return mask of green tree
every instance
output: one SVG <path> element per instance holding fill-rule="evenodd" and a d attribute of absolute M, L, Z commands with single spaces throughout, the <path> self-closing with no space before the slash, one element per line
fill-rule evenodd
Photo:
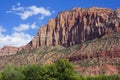
<path fill-rule="evenodd" d="M 1 72 L 0 75 L 0 80 L 3 80 L 3 76 Z"/>
<path fill-rule="evenodd" d="M 57 62 L 56 63 L 57 66 L 56 66 L 58 70 L 59 74 L 58 75 L 58 79 L 61 80 L 79 80 L 80 79 L 74 70 L 74 68 L 72 64 L 67 60 L 66 59 L 62 59 Z"/>
<path fill-rule="evenodd" d="M 10 66 L 7 66 L 2 74 L 3 74 L 3 80 L 24 80 L 25 77 L 23 73 L 17 70 L 16 69 L 15 67 L 8 65 Z"/>
<path fill-rule="evenodd" d="M 40 80 L 38 79 L 42 76 L 39 76 L 39 72 L 41 68 L 41 66 L 35 65 L 27 65 L 24 70 L 23 72 L 25 76 L 25 80 Z"/>
<path fill-rule="evenodd" d="M 77 75 L 74 70 L 73 65 L 67 60 L 64 59 L 60 60 L 55 63 L 48 65 L 41 66 L 37 65 L 32 65 L 26 66 L 26 67 L 23 72 L 25 76 L 25 80 L 78 80 L 79 77 Z"/>

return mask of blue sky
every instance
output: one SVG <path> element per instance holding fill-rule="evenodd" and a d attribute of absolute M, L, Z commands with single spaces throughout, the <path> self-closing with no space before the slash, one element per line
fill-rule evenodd
<path fill-rule="evenodd" d="M 49 20 L 50 19 L 56 17 L 58 13 L 65 10 L 69 10 L 76 7 L 85 8 L 93 7 L 93 6 L 106 8 L 110 8 L 114 10 L 120 7 L 120 1 L 118 0 L 1 0 L 0 5 L 0 47 L 7 46 L 14 46 L 18 47 L 26 44 L 30 41 L 37 32 L 38 28 L 43 25 L 47 23 Z"/>

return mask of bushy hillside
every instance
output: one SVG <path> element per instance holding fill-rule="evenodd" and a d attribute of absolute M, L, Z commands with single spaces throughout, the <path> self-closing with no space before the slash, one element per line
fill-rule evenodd
<path fill-rule="evenodd" d="M 108 76 L 104 75 L 94 76 L 82 76 L 75 71 L 73 67 L 73 66 L 74 65 L 67 60 L 64 59 L 60 60 L 56 62 L 49 65 L 33 65 L 21 66 L 17 67 L 13 66 L 10 65 L 5 68 L 3 72 L 0 73 L 0 80 L 11 80 L 9 79 L 14 80 L 119 80 L 120 78 L 120 76 L 118 75 L 114 75 Z"/>
<path fill-rule="evenodd" d="M 2 70 L 7 64 L 11 63 L 15 65 L 19 65 L 34 64 L 51 64 L 53 62 L 58 60 L 62 58 L 65 58 L 69 60 L 74 63 L 76 70 L 82 74 L 87 75 L 91 75 L 108 74 L 120 74 L 120 39 L 120 34 L 118 33 L 114 33 L 114 34 L 106 36 L 104 36 L 101 38 L 97 38 L 93 40 L 82 43 L 78 45 L 73 46 L 66 48 L 62 46 L 51 46 L 47 47 L 43 46 L 33 50 L 29 51 L 22 51 L 14 55 L 5 56 L 1 56 L 0 59 L 0 69 Z M 96 69 L 96 72 L 94 72 L 94 69 Z M 113 70 L 110 69 L 113 68 Z"/>

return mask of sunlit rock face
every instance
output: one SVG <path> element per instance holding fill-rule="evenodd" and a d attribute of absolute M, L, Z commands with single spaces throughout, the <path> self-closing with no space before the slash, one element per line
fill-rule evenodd
<path fill-rule="evenodd" d="M 114 32 L 120 32 L 120 9 L 118 8 L 117 10 L 113 10 L 105 8 L 91 7 L 93 8 L 75 8 L 71 10 L 60 12 L 57 16 L 57 17 L 50 20 L 49 20 L 47 24 L 39 28 L 38 32 L 30 42 L 25 46 L 19 47 L 20 48 L 10 47 L 10 46 L 6 48 L 7 47 L 0 49 L 0 55 L 5 55 L 14 54 L 18 52 L 19 51 L 24 50 L 28 50 L 37 48 L 41 46 L 51 46 L 60 45 L 66 47 L 68 47 L 74 45 L 79 44 L 88 40 L 91 40 L 96 38 L 100 38 L 101 36 L 110 34 Z"/>
<path fill-rule="evenodd" d="M 56 18 L 49 20 L 49 22 L 45 25 L 41 27 L 40 28 L 38 32 L 33 39 L 29 44 L 27 44 L 26 48 L 36 48 L 40 46 L 59 45 L 61 45 L 67 47 L 77 44 L 79 44 L 88 40 L 89 40 L 93 39 L 98 38 L 106 34 L 110 34 L 114 32 L 120 32 L 120 9 L 114 10 L 103 8 L 91 7 L 93 8 L 75 8 L 71 10 L 68 11 L 64 11 L 58 14 L 58 16 Z"/>

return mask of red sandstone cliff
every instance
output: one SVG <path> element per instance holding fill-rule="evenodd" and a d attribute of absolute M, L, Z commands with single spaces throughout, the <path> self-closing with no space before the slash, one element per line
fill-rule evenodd
<path fill-rule="evenodd" d="M 47 64 L 55 61 L 63 57 L 68 59 L 75 64 L 75 69 L 81 73 L 83 75 L 94 75 L 105 74 L 107 75 L 120 74 L 120 69 L 119 65 L 120 59 L 120 33 L 114 34 L 111 33 L 116 32 L 120 32 L 120 9 L 114 10 L 102 8 L 98 8 L 95 7 L 87 9 L 77 8 L 68 11 L 64 11 L 58 14 L 57 18 L 52 19 L 45 25 L 38 30 L 38 32 L 32 40 L 32 41 L 25 46 L 20 47 L 18 48 L 14 47 L 6 46 L 0 49 L 0 70 L 4 68 L 9 62 L 17 65 L 32 64 L 45 63 Z M 38 48 L 38 50 L 28 52 L 31 53 L 31 54 L 23 54 L 27 52 L 23 52 L 22 51 L 23 55 L 4 56 L 2 55 L 10 55 L 19 52 L 17 51 L 34 49 L 40 46 L 50 46 L 48 45 L 53 45 L 52 46 L 51 49 L 47 49 L 43 47 Z M 87 40 L 91 40 L 93 41 L 89 41 L 80 45 L 78 49 L 72 48 L 68 50 L 61 47 L 56 51 L 58 52 L 53 52 L 60 47 L 54 48 L 52 48 L 55 45 L 61 45 L 66 47 L 81 43 L 87 41 Z M 67 51 L 69 54 L 64 53 Z M 113 34 L 111 36 L 107 34 Z M 59 52 L 60 54 L 55 54 Z M 99 37 L 105 36 L 102 38 Z M 96 39 L 95 38 L 99 38 L 101 39 Z M 32 54 L 33 53 L 37 53 L 36 54 Z"/>
<path fill-rule="evenodd" d="M 33 41 L 29 42 L 26 46 L 19 47 L 21 48 L 9 47 L 0 49 L 0 55 L 13 54 L 17 52 L 17 51 L 34 49 L 40 46 L 59 45 L 65 46 L 66 47 L 71 46 L 77 44 L 79 44 L 88 40 L 92 40 L 93 39 L 98 38 L 104 35 L 109 34 L 113 32 L 120 32 L 120 9 L 114 10 L 103 8 L 99 8 L 93 7 L 91 8 L 75 8 L 71 10 L 68 11 L 64 11 L 58 14 L 59 15 L 55 18 L 50 20 L 47 24 L 42 27 L 39 28 L 38 32 L 32 40 Z"/>
<path fill-rule="evenodd" d="M 83 8 L 75 8 L 71 10 L 67 11 L 64 11 L 58 14 L 59 15 L 55 18 L 50 20 L 47 24 L 40 28 L 38 32 L 33 39 L 25 48 L 31 49 L 36 48 L 40 46 L 58 45 L 61 45 L 67 47 L 72 45 L 79 44 L 85 41 L 93 39 L 98 38 L 106 34 L 108 34 L 114 32 L 120 32 L 120 9 L 115 10 L 115 11 L 110 9 L 102 8 L 98 8 L 94 7 L 92 8 L 87 9 Z"/>

